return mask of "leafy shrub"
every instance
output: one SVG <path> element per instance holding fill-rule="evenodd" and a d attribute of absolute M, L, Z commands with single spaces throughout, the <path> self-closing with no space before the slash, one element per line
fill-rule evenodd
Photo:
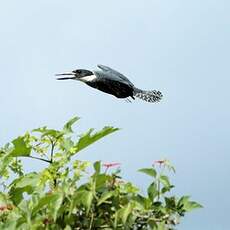
<path fill-rule="evenodd" d="M 154 165 L 148 168 L 138 170 L 151 178 L 151 182 L 147 189 L 147 195 L 141 194 L 138 188 L 131 183 L 124 180 L 120 177 L 119 163 L 112 163 L 102 164 L 99 160 L 92 165 L 88 162 L 72 159 L 78 152 L 102 138 L 118 130 L 112 127 L 104 127 L 100 132 L 95 132 L 91 129 L 80 136 L 77 140 L 73 140 L 73 134 L 72 125 L 79 119 L 75 117 L 66 123 L 61 131 L 44 127 L 36 129 L 31 132 L 17 138 L 0 149 L 0 162 L 1 189 L 0 196 L 0 229 L 63 229 L 67 230 L 72 229 L 166 229 L 171 229 L 179 223 L 179 219 L 187 212 L 195 208 L 200 208 L 201 205 L 190 200 L 188 196 L 178 197 L 168 195 L 174 186 L 170 182 L 166 172 L 175 170 L 167 160 L 156 161 Z M 48 166 L 39 172 L 24 173 L 21 157 L 25 157 L 46 162 Z"/>

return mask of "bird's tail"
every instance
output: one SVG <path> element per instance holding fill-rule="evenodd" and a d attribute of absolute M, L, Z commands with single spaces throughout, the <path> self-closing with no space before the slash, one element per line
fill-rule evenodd
<path fill-rule="evenodd" d="M 158 102 L 162 99 L 163 96 L 161 92 L 156 90 L 149 91 L 143 90 L 136 88 L 134 88 L 134 96 L 145 101 L 153 103 Z"/>

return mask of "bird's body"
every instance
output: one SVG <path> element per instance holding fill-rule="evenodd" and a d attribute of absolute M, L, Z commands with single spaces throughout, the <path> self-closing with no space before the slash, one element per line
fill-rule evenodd
<path fill-rule="evenodd" d="M 98 65 L 99 70 L 92 71 L 81 69 L 76 70 L 69 73 L 57 74 L 58 76 L 63 75 L 72 75 L 72 77 L 61 77 L 57 80 L 64 80 L 69 79 L 81 81 L 92 87 L 109 94 L 113 95 L 118 98 L 126 98 L 130 97 L 134 99 L 137 97 L 146 101 L 151 102 L 158 102 L 162 97 L 161 91 L 152 90 L 154 91 L 147 91 L 141 90 L 135 87 L 133 83 L 126 77 L 122 74 L 115 70 L 109 67 L 102 65 Z"/>

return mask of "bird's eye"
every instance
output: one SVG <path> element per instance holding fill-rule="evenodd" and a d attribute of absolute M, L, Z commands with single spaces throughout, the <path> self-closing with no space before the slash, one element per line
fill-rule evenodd
<path fill-rule="evenodd" d="M 80 74 L 81 72 L 81 70 L 75 70 L 72 72 Z"/>

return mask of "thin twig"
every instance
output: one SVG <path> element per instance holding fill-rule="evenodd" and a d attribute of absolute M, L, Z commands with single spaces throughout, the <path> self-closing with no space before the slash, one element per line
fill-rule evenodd
<path fill-rule="evenodd" d="M 31 156 L 20 156 L 22 157 L 26 157 L 35 159 L 49 163 L 52 163 L 50 162 L 52 161 L 48 160 L 42 158 Z"/>
<path fill-rule="evenodd" d="M 51 143 L 51 157 L 50 162 L 53 163 L 53 159 L 54 149 L 55 145 L 53 141 Z"/>
<path fill-rule="evenodd" d="M 53 161 L 53 156 L 54 152 L 55 142 L 51 139 L 53 138 L 51 138 L 48 136 L 47 136 L 51 144 L 50 157 L 50 162 L 52 165 Z"/>
<path fill-rule="evenodd" d="M 49 139 L 51 144 L 51 151 L 50 155 L 51 157 L 50 162 L 53 163 L 54 147 L 55 149 L 56 144 L 61 136 L 61 135 L 57 137 L 55 141 L 51 140 L 53 139 L 48 136 Z"/>

